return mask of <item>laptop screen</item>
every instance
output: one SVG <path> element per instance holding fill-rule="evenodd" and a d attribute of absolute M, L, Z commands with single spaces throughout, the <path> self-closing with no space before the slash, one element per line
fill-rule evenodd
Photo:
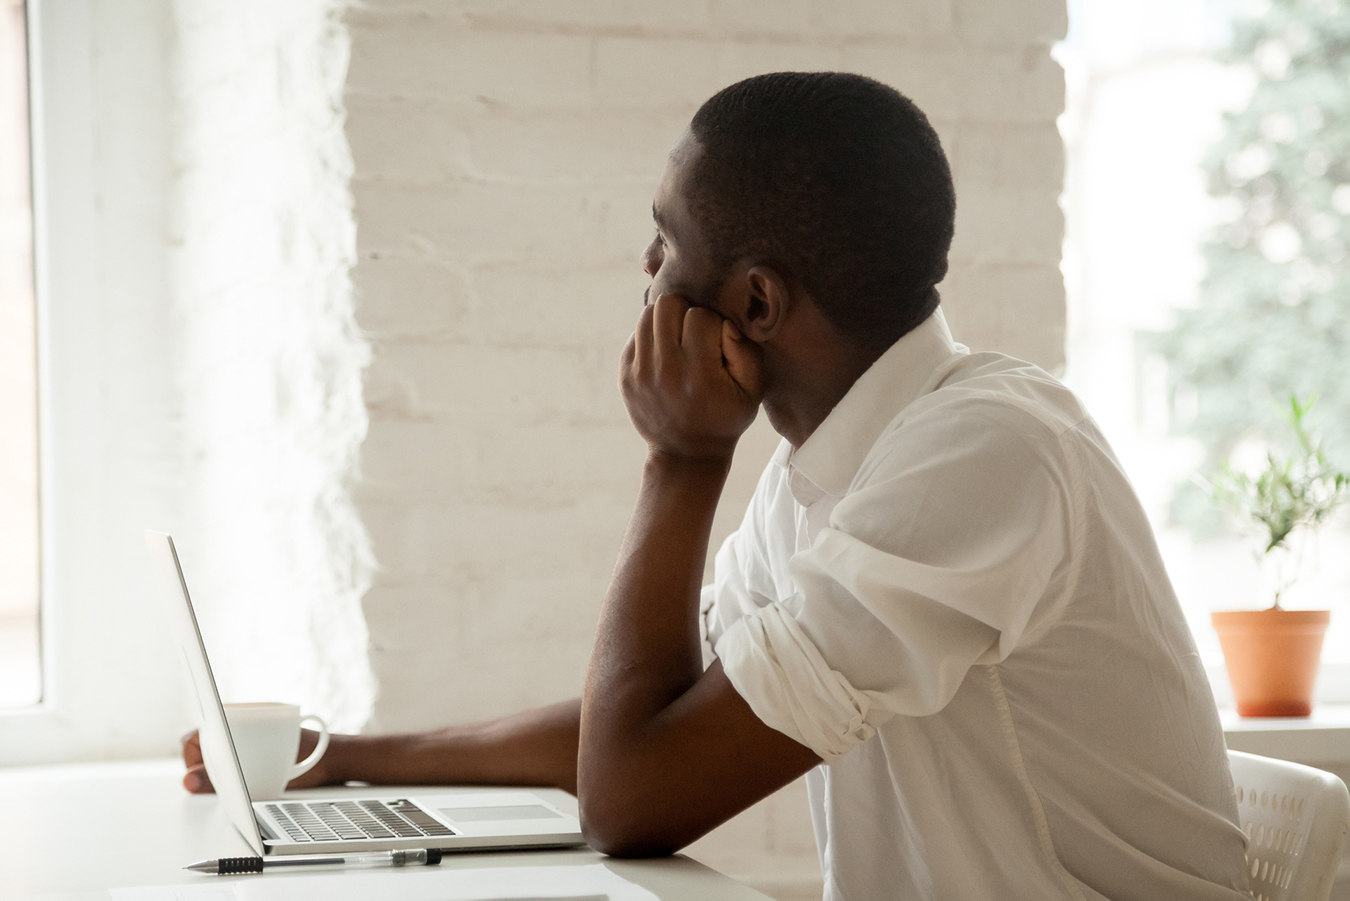
<path fill-rule="evenodd" d="M 242 772 L 238 760 L 179 560 L 171 537 L 165 533 L 146 531 L 146 538 L 163 602 L 172 622 L 177 641 L 191 679 L 198 716 L 198 729 L 203 758 L 217 793 L 232 823 L 259 857 L 265 853 Z"/>

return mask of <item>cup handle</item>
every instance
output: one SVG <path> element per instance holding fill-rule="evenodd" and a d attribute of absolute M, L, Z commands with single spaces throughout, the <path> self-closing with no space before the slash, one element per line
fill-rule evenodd
<path fill-rule="evenodd" d="M 288 782 L 306 773 L 316 765 L 326 751 L 330 738 L 327 726 L 323 719 L 313 714 L 308 714 L 301 718 L 301 726 L 307 721 L 313 721 L 318 725 L 319 733 L 319 740 L 314 750 L 303 760 L 293 765 L 287 778 Z"/>

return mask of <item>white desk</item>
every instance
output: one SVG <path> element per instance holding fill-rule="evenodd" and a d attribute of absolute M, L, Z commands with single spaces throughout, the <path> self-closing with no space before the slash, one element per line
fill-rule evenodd
<path fill-rule="evenodd" d="M 111 887 L 164 885 L 209 879 L 269 877 L 205 877 L 180 870 L 185 864 L 202 859 L 251 853 L 220 809 L 215 796 L 191 796 L 179 786 L 182 769 L 179 761 L 160 760 L 143 762 L 0 768 L 0 898 L 52 901 L 106 901 Z M 670 901 L 768 901 L 765 896 L 683 856 L 643 861 L 615 860 L 586 850 L 447 855 L 441 867 L 554 866 L 603 862 L 619 875 Z M 540 791 L 553 803 L 575 812 L 576 800 L 561 790 Z"/>

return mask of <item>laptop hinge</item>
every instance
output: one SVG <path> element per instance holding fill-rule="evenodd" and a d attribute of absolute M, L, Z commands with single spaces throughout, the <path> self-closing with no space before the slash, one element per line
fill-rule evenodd
<path fill-rule="evenodd" d="M 267 822 L 254 810 L 254 817 L 260 831 L 265 842 L 270 841 L 274 842 L 279 840 L 277 834 L 272 830 Z"/>

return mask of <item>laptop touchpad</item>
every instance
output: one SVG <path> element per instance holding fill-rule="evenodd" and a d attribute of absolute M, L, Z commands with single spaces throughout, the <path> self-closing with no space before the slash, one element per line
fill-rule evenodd
<path fill-rule="evenodd" d="M 451 821 L 464 823 L 521 820 L 535 820 L 555 818 L 561 818 L 561 814 L 541 805 L 512 805 L 504 806 L 445 808 L 437 808 L 440 814 Z"/>

